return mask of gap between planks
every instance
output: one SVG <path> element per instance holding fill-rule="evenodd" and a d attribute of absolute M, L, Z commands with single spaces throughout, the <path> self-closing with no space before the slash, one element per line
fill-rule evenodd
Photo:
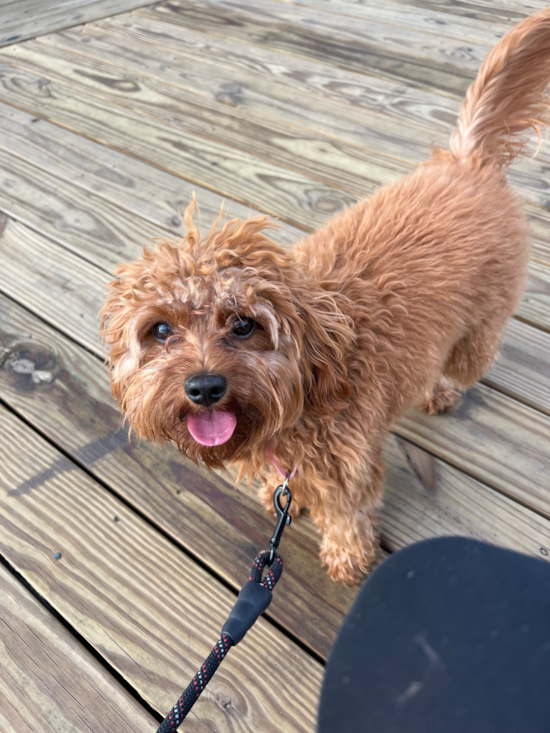
<path fill-rule="evenodd" d="M 0 47 L 17 43 L 30 38 L 95 20 L 117 13 L 123 13 L 150 4 L 150 0 L 51 0 L 46 4 L 41 0 L 19 0 L 11 3 L 2 3 L 0 10 L 0 19 L 2 23 L 2 28 L 0 34 Z"/>
<path fill-rule="evenodd" d="M 0 670 L 0 729 L 5 733 L 57 733 L 61 731 L 105 733 L 154 733 L 159 723 L 137 703 L 123 687 L 27 589 L 0 564 L 0 638 L 2 646 L 2 664 Z"/>

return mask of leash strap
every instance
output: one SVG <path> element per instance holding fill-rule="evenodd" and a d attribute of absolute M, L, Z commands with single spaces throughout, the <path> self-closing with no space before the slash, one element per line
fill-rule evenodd
<path fill-rule="evenodd" d="M 272 599 L 272 590 L 280 578 L 283 571 L 283 560 L 276 551 L 285 526 L 290 523 L 289 509 L 292 497 L 288 484 L 288 476 L 284 485 L 277 488 L 274 495 L 274 503 L 278 518 L 276 530 L 270 541 L 271 549 L 258 555 L 254 560 L 248 580 L 242 588 L 221 632 L 220 638 L 202 665 L 158 729 L 156 733 L 174 733 L 186 717 L 231 648 L 242 640 L 247 632 L 269 605 Z M 281 496 L 287 497 L 286 505 L 281 505 Z M 266 565 L 269 569 L 264 578 Z"/>

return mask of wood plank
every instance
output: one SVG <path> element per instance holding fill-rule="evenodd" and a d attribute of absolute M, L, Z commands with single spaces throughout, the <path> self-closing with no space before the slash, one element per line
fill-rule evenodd
<path fill-rule="evenodd" d="M 396 433 L 471 475 L 545 515 L 550 517 L 550 497 L 548 493 L 548 483 L 550 479 L 550 457 L 548 453 L 548 441 L 550 437 L 550 420 L 547 416 L 481 384 L 477 384 L 468 391 L 465 396 L 451 412 L 438 419 L 416 410 L 406 412 L 394 428 Z"/>
<path fill-rule="evenodd" d="M 512 319 L 507 324 L 501 350 L 496 362 L 490 372 L 484 377 L 483 382 L 545 413 L 550 415 L 550 334 L 534 328 L 516 319 Z"/>
<path fill-rule="evenodd" d="M 465 18 L 483 22 L 507 22 L 515 24 L 528 15 L 546 8 L 547 4 L 546 0 L 522 0 L 520 4 L 515 0 L 482 0 L 473 2 L 469 0 L 414 0 L 415 7 L 437 12 L 446 13 L 454 17 Z M 411 0 L 396 0 L 400 5 L 408 7 Z"/>
<path fill-rule="evenodd" d="M 129 443 L 119 429 L 119 414 L 111 396 L 107 370 L 97 359 L 11 301 L 0 297 L 0 345 L 4 355 L 0 378 L 0 394 L 3 400 L 80 464 L 185 547 L 234 586 L 238 585 L 249 558 L 270 534 L 271 521 L 249 492 L 234 491 L 222 478 L 195 467 L 171 449 Z M 389 438 L 385 451 L 387 466 L 385 505 L 382 517 L 382 533 L 385 545 L 396 548 L 419 539 L 448 534 L 462 534 L 538 556 L 550 533 L 550 521 L 519 505 L 395 436 Z M 318 536 L 307 517 L 301 517 L 284 537 L 285 582 L 279 586 L 270 615 L 325 657 L 355 591 L 330 582 L 318 566 Z M 23 375 L 17 365 L 23 358 L 42 374 L 42 380 L 33 380 L 31 368 Z M 472 515 L 469 502 L 484 509 Z M 428 487 L 427 473 L 436 478 Z M 413 465 L 408 454 L 418 458 Z M 45 379 L 51 372 L 53 380 Z"/>
<path fill-rule="evenodd" d="M 142 17 L 165 18 L 171 22 L 197 29 L 202 28 L 206 15 L 212 33 L 226 36 L 256 45 L 267 45 L 277 50 L 355 71 L 398 81 L 421 88 L 437 89 L 441 94 L 460 97 L 464 94 L 486 52 L 486 48 L 472 43 L 465 44 L 409 29 L 401 29 L 391 25 L 356 20 L 351 24 L 348 19 L 308 9 L 265 0 L 259 5 L 229 0 L 206 0 L 200 4 L 186 1 L 171 0 L 166 3 L 139 11 Z"/>
<path fill-rule="evenodd" d="M 461 15 L 451 15 L 447 12 L 440 12 L 436 5 L 429 10 L 409 0 L 405 2 L 387 0 L 382 4 L 374 0 L 279 0 L 291 6 L 297 5 L 319 9 L 324 12 L 344 16 L 351 24 L 355 18 L 369 22 L 379 22 L 404 28 L 411 28 L 421 32 L 431 33 L 451 39 L 462 41 L 470 41 L 480 46 L 493 46 L 515 22 L 512 21 L 505 22 L 497 16 L 488 20 Z M 517 8 L 520 13 L 524 3 L 516 4 Z M 525 15 L 530 14 L 525 10 Z"/>
<path fill-rule="evenodd" d="M 395 426 L 398 434 L 444 458 L 450 463 L 495 488 L 503 488 L 509 495 L 521 497 L 522 502 L 550 515 L 550 505 L 545 487 L 550 461 L 545 446 L 550 429 L 548 417 L 480 384 L 469 391 L 459 407 L 452 414 L 436 418 L 412 411 Z M 60 248 L 13 222 L 7 227 L 1 240 L 0 285 L 5 292 L 96 353 L 100 352 L 94 320 L 89 315 L 97 313 L 98 308 L 89 308 L 81 299 L 87 283 L 94 280 L 96 288 L 102 278 L 86 276 L 84 266 L 91 268 L 87 263 L 78 262 L 73 266 L 71 253 L 60 251 L 59 256 L 52 253 Z M 46 277 L 39 274 L 39 261 L 56 261 L 55 273 L 49 271 Z M 72 289 L 62 298 L 55 293 L 63 292 L 60 286 L 70 278 Z M 72 291 L 78 299 L 73 307 L 67 304 Z M 87 318 L 79 317 L 75 326 L 70 321 L 82 311 Z M 36 297 L 42 291 L 47 291 L 47 298 Z M 95 304 L 100 298 L 101 290 L 95 294 Z M 83 279 L 83 288 L 79 287 L 79 277 Z"/>
<path fill-rule="evenodd" d="M 370 115 L 375 111 L 413 122 L 413 128 L 429 125 L 442 131 L 447 140 L 461 101 L 433 93 L 318 61 L 314 61 L 278 51 L 269 45 L 251 45 L 232 38 L 229 32 L 222 36 L 211 33 L 217 28 L 209 22 L 209 14 L 204 14 L 204 27 L 197 23 L 197 28 L 169 22 L 171 16 L 165 13 L 159 16 L 148 12 L 146 16 L 139 12 L 109 19 L 80 30 L 70 32 L 82 38 L 82 44 L 90 43 L 95 46 L 104 33 L 129 35 L 131 42 L 156 47 L 164 57 L 164 63 L 168 71 L 174 66 L 174 79 L 179 72 L 181 84 L 193 83 L 192 58 L 199 59 L 210 66 L 216 64 L 223 68 L 224 61 L 231 74 L 227 83 L 243 81 L 243 89 L 232 100 L 239 106 L 252 106 L 257 96 L 268 95 L 272 85 L 277 103 L 275 110 L 280 115 L 280 106 L 286 104 L 283 90 L 279 91 L 281 84 L 294 90 L 294 107 L 300 108 L 300 95 L 305 94 L 310 107 L 310 100 L 322 98 L 347 105 L 341 132 L 346 133 L 346 120 L 351 119 L 366 128 L 374 124 Z M 202 83 L 206 94 L 210 88 L 208 79 L 204 78 Z M 402 129 L 396 133 L 400 139 L 407 135 L 407 130 Z M 325 106 L 322 114 L 330 114 L 330 107 Z M 213 90 L 214 94 L 224 91 L 218 87 Z M 120 37 L 119 45 L 127 46 Z M 317 107 L 315 117 L 321 114 Z M 313 118 L 307 126 L 316 122 Z"/>
<path fill-rule="evenodd" d="M 529 266 L 527 283 L 521 301 L 517 310 L 516 315 L 526 322 L 550 332 L 550 269 L 546 265 L 535 262 L 531 262 Z"/>
<path fill-rule="evenodd" d="M 192 166 L 194 175 L 218 189 L 225 186 L 237 197 L 242 196 L 242 181 L 248 191 L 247 197 L 266 210 L 289 219 L 304 228 L 318 225 L 331 214 L 347 205 L 356 197 L 284 169 L 231 149 L 193 137 L 196 155 L 191 155 L 187 150 L 181 156 L 181 139 L 159 125 L 151 129 L 151 123 L 124 110 L 114 111 L 112 106 L 91 105 L 89 96 L 82 95 L 81 106 L 73 94 L 68 99 L 61 88 L 57 99 L 60 103 L 52 116 L 55 121 L 70 125 L 105 143 L 136 153 L 157 165 L 169 167 L 173 172 L 188 175 Z M 544 265 L 535 264 L 532 269 L 526 295 L 517 313 L 528 322 L 546 329 L 550 329 L 550 314 L 547 295 L 550 273 Z M 43 115 L 48 102 L 55 97 L 49 83 L 47 99 L 41 94 L 29 96 L 35 109 Z M 17 96 L 26 86 L 18 82 L 7 97 Z M 38 92 L 36 77 L 27 78 Z M 224 168 L 227 175 L 219 173 Z M 75 116 L 76 107 L 80 112 Z"/>
<path fill-rule="evenodd" d="M 306 76 L 300 60 L 266 49 L 256 59 L 256 48 L 195 32 L 186 28 L 128 14 L 52 36 L 41 38 L 40 44 L 73 51 L 86 57 L 101 60 L 127 73 L 146 76 L 210 99 L 218 110 L 245 111 L 250 118 L 261 120 L 277 118 L 302 129 L 306 128 L 379 153 L 414 161 L 425 160 L 435 139 L 433 130 L 424 121 L 408 118 L 408 126 L 404 130 L 401 116 L 381 113 L 373 104 L 359 107 L 328 93 L 322 94 L 299 81 Z M 288 82 L 281 73 L 281 65 L 294 68 L 291 80 L 297 77 L 298 85 Z M 404 150 L 409 146 L 413 149 L 404 156 Z M 445 110 L 448 103 L 445 99 L 441 106 Z M 348 74 L 347 84 L 354 83 Z M 323 70 L 312 64 L 318 73 Z M 459 106 L 453 100 L 452 109 Z"/>
<path fill-rule="evenodd" d="M 166 131 L 183 131 L 251 154 L 285 168 L 301 172 L 310 179 L 310 185 L 324 183 L 355 195 L 351 200 L 375 191 L 381 184 L 392 182 L 412 170 L 412 166 L 353 145 L 282 123 L 275 117 L 253 116 L 239 110 L 166 83 L 158 76 L 154 79 L 146 75 L 136 75 L 100 60 L 101 56 L 89 58 L 65 49 L 35 41 L 3 51 L 2 58 L 13 60 L 15 66 L 32 74 L 39 74 L 63 86 L 66 94 L 96 99 L 102 103 L 119 106 L 161 124 Z"/>
<path fill-rule="evenodd" d="M 0 670 L 0 726 L 4 733 L 59 733 L 63 731 L 78 733 L 114 733 L 143 733 L 156 731 L 158 724 L 103 667 L 4 567 L 0 564 L 0 643 L 2 647 L 2 664 Z"/>
<path fill-rule="evenodd" d="M 275 54 L 269 49 L 252 48 L 244 64 L 245 46 L 207 36 L 170 24 L 145 20 L 130 14 L 42 39 L 41 42 L 72 50 L 93 59 L 100 58 L 127 72 L 142 74 L 203 96 L 207 94 L 219 109 L 221 103 L 243 111 L 248 119 L 255 119 L 263 123 L 267 117 L 327 135 L 376 152 L 376 157 L 366 158 L 365 181 L 350 176 L 350 161 L 332 146 L 331 166 L 338 166 L 329 181 L 336 183 L 344 178 L 346 189 L 362 195 L 370 189 L 373 176 L 382 182 L 388 178 L 375 172 L 386 164 L 378 155 L 397 157 L 411 165 L 397 170 L 406 173 L 429 156 L 433 145 L 447 146 L 459 105 L 439 97 L 439 104 L 419 90 L 406 90 L 416 102 L 413 107 L 397 84 L 394 93 L 401 101 L 384 112 L 376 109 L 373 91 L 366 105 L 350 104 L 331 92 L 331 88 L 313 92 L 307 84 L 301 84 L 298 96 L 295 81 L 307 78 L 301 63 L 284 54 Z M 547 181 L 549 172 L 550 149 L 544 144 L 537 161 L 524 158 L 516 162 L 509 172 L 510 183 L 518 192 L 537 203 L 526 202 L 526 210 L 534 226 L 534 256 L 546 264 L 550 264 L 550 217 L 546 209 L 548 201 Z M 411 107 L 416 113 L 429 103 L 431 116 L 421 122 L 411 114 Z M 301 162 L 301 155 L 293 159 L 304 172 L 308 164 L 313 172 L 316 168 L 315 160 Z M 281 67 L 285 65 L 291 67 L 281 82 Z M 278 153 L 267 150 L 267 155 L 275 159 Z M 344 89 L 356 86 L 350 78 Z M 254 64 L 254 74 L 248 69 Z M 321 71 L 316 67 L 316 79 Z"/>
<path fill-rule="evenodd" d="M 126 12 L 145 5 L 151 0 L 56 0 L 46 3 L 42 0 L 18 0 L 7 4 L 2 2 L 2 29 L 0 33 L 0 46 L 17 43 L 29 38 L 77 25 L 118 13 Z"/>
<path fill-rule="evenodd" d="M 4 408 L 0 414 L 0 452 L 3 468 L 0 489 L 1 517 L 0 547 L 11 564 L 153 707 L 162 712 L 168 710 L 210 650 L 236 597 L 130 510 Z M 316 705 L 322 674 L 321 666 L 262 617 L 236 650 L 232 650 L 194 708 L 196 716 L 208 730 L 277 733 L 312 733 L 315 726 Z M 272 676 L 277 679 L 277 689 L 272 688 Z M 54 551 L 62 554 L 56 561 Z"/>
<path fill-rule="evenodd" d="M 102 306 L 109 277 L 108 273 L 77 257 L 68 250 L 42 237 L 18 222 L 9 222 L 6 227 L 6 218 L 3 214 L 0 220 L 0 228 L 3 232 L 0 242 L 0 289 L 39 314 L 48 322 L 63 332 L 67 316 L 62 305 L 64 303 L 70 313 L 79 334 L 78 342 L 96 354 L 104 355 L 104 351 L 98 341 L 98 322 L 97 315 Z"/>
<path fill-rule="evenodd" d="M 113 204 L 78 188 L 43 171 L 37 176 L 37 168 L 0 149 L 0 209 L 23 222 L 31 228 L 40 230 L 59 243 L 104 268 L 111 270 L 121 261 L 133 259 L 140 255 L 144 244 L 149 243 L 156 237 L 174 237 L 171 232 L 127 212 Z"/>
<path fill-rule="evenodd" d="M 384 455 L 387 466 L 384 500 L 381 517 L 385 546 L 393 550 L 430 537 L 455 535 L 464 536 L 502 546 L 543 559 L 548 560 L 550 555 L 549 520 L 482 484 L 403 438 L 392 436 L 385 446 Z"/>
<path fill-rule="evenodd" d="M 284 210 L 287 222 L 313 227 L 349 204 L 355 198 L 333 187 L 242 152 L 181 130 L 174 131 L 122 108 L 96 99 L 86 94 L 67 93 L 63 86 L 0 64 L 0 101 L 7 102 L 110 147 L 143 160 L 160 168 L 245 203 L 274 216 Z"/>
<path fill-rule="evenodd" d="M 10 167 L 17 182 L 3 188 L 4 204 L 14 218 L 28 219 L 32 212 L 35 200 L 40 199 L 39 190 L 48 178 L 48 187 L 59 187 L 60 183 L 51 179 L 50 175 L 69 184 L 68 206 L 83 207 L 82 218 L 87 222 L 101 204 L 96 198 L 87 197 L 83 194 L 78 205 L 79 194 L 74 187 L 93 194 L 154 225 L 156 234 L 182 235 L 186 232 L 182 221 L 183 213 L 195 192 L 199 205 L 201 218 L 206 228 L 219 215 L 222 205 L 227 218 L 248 218 L 258 213 L 254 210 L 131 157 L 122 154 L 5 104 L 0 103 L 0 149 L 32 164 L 31 195 L 29 189 L 20 188 L 20 175 L 13 169 L 17 162 L 5 163 Z M 282 244 L 290 244 L 302 236 L 302 231 L 282 222 L 278 229 L 273 229 L 271 236 Z M 59 218 L 52 220 L 52 212 L 46 212 L 40 219 L 42 226 L 36 225 L 54 239 L 58 239 Z M 28 191 L 18 208 L 15 200 L 8 206 L 7 201 L 13 201 L 13 185 L 20 191 Z M 132 226 L 129 234 L 124 230 L 124 239 L 132 241 Z M 140 248 L 145 242 L 145 236 L 140 235 Z M 59 200 L 53 210 L 59 215 Z M 120 228 L 120 222 L 114 225 L 116 230 Z M 71 228 L 63 224 L 64 232 Z M 46 172 L 46 179 L 40 172 Z"/>

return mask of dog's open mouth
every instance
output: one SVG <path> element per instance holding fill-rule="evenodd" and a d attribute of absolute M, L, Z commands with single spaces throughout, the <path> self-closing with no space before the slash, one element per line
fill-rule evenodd
<path fill-rule="evenodd" d="M 231 411 L 206 411 L 201 413 L 188 415 L 187 422 L 189 432 L 196 441 L 202 445 L 209 446 L 218 446 L 228 441 L 232 436 L 237 424 L 236 414 Z"/>

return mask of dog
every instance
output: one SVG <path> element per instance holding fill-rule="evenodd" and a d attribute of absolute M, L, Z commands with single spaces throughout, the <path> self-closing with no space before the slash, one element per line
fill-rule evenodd
<path fill-rule="evenodd" d="M 188 233 L 181 243 L 161 242 L 133 263 L 119 265 L 102 313 L 102 334 L 109 346 L 112 390 L 134 433 L 154 441 L 173 441 L 183 454 L 210 467 L 237 466 L 240 478 L 260 476 L 264 483 L 259 495 L 268 509 L 281 474 L 292 471 L 293 511 L 307 508 L 323 535 L 319 554 L 332 579 L 349 583 L 361 581 L 377 552 L 376 518 L 383 492 L 382 446 L 393 422 L 411 405 L 436 413 L 448 410 L 490 367 L 498 351 L 505 323 L 514 311 L 523 290 L 530 251 L 528 227 L 521 203 L 506 184 L 505 167 L 522 151 L 529 129 L 541 130 L 548 106 L 544 90 L 550 77 L 550 10 L 522 21 L 503 38 L 487 56 L 462 106 L 449 150 L 438 149 L 415 172 L 354 205 L 287 250 L 270 239 L 267 232 L 273 224 L 265 217 L 216 223 L 203 238 L 193 222 L 194 200 L 184 215 Z"/>

